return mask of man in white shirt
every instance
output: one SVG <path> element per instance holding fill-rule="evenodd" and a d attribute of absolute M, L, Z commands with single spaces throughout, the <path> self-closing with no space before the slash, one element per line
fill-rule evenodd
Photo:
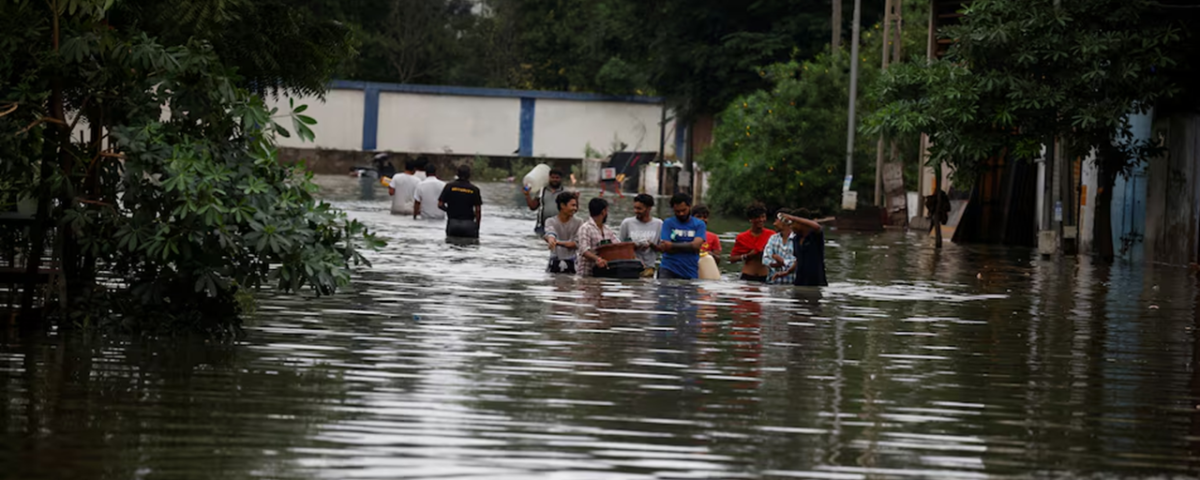
<path fill-rule="evenodd" d="M 391 212 L 393 214 L 407 215 L 413 213 L 413 203 L 417 186 L 419 185 L 420 181 L 415 175 L 415 161 L 409 159 L 405 164 L 403 172 L 392 177 L 389 187 L 389 193 L 392 197 Z"/>
<path fill-rule="evenodd" d="M 427 178 L 417 185 L 413 199 L 414 199 L 413 215 L 414 219 L 422 218 L 431 220 L 445 218 L 445 212 L 438 208 L 438 201 L 444 189 L 446 183 L 438 179 L 436 173 L 436 169 L 434 165 L 430 164 L 424 168 Z"/>
<path fill-rule="evenodd" d="M 656 270 L 657 256 L 657 246 L 661 237 L 662 220 L 651 216 L 654 205 L 654 196 L 643 193 L 636 196 L 634 200 L 634 210 L 635 216 L 624 219 L 620 225 L 618 239 L 624 241 L 635 243 L 635 255 L 643 264 L 642 277 L 653 278 Z"/>

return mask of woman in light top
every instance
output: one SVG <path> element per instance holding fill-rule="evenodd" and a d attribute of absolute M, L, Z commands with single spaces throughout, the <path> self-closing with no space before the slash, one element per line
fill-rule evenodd
<path fill-rule="evenodd" d="M 794 212 L 786 208 L 778 210 L 774 224 L 778 232 L 769 239 L 765 248 L 763 260 L 769 267 L 768 284 L 791 284 L 794 280 L 794 273 L 780 276 L 776 274 L 790 270 L 795 262 L 793 245 L 791 241 L 792 227 L 792 221 L 784 219 L 783 215 L 790 215 Z"/>

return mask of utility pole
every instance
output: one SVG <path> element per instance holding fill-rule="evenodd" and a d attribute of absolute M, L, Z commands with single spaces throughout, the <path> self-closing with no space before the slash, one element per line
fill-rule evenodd
<path fill-rule="evenodd" d="M 889 64 L 894 61 L 900 61 L 901 43 L 902 38 L 901 31 L 901 20 L 902 0 L 886 0 L 885 12 L 882 41 L 882 61 L 881 70 L 885 71 L 889 68 Z M 885 207 L 885 187 L 882 173 L 884 169 L 885 157 L 885 138 L 881 133 L 877 146 L 877 153 L 875 175 L 875 206 Z M 891 151 L 890 160 L 895 161 L 898 154 L 898 147 L 894 139 L 891 143 Z M 895 29 L 891 30 L 894 22 Z M 889 41 L 892 45 L 889 49 Z"/>
<path fill-rule="evenodd" d="M 875 170 L 875 179 L 874 206 L 884 206 L 883 197 L 883 181 L 881 173 L 883 169 L 884 159 L 885 137 L 881 132 L 877 144 L 877 150 Z M 885 14 L 883 22 L 882 49 L 882 60 L 881 71 L 885 71 L 888 69 L 891 50 L 888 45 L 890 38 L 890 33 L 893 11 L 893 0 L 886 0 L 885 5 Z"/>
<path fill-rule="evenodd" d="M 836 52 L 840 49 L 841 40 L 842 14 L 842 0 L 832 0 L 832 30 L 831 51 Z"/>
<path fill-rule="evenodd" d="M 935 230 L 935 249 L 940 250 L 943 244 L 942 227 L 938 213 L 941 208 L 941 180 L 942 174 L 940 162 L 933 169 L 933 182 L 931 194 L 935 196 L 934 210 L 931 214 L 932 226 Z M 936 2 L 930 10 L 927 35 L 927 62 L 933 63 L 936 56 L 936 25 L 937 11 Z M 917 171 L 921 172 L 922 188 L 924 188 L 924 173 L 930 158 L 929 149 L 932 143 L 928 133 L 922 133 L 921 168 Z"/>
<path fill-rule="evenodd" d="M 659 195 L 663 194 L 663 185 L 664 165 L 666 161 L 665 156 L 665 130 L 667 119 L 667 104 L 664 100 L 662 107 L 660 125 L 660 142 L 657 160 L 658 164 L 656 181 L 657 185 L 655 193 Z M 642 181 L 644 184 L 644 177 Z"/>
<path fill-rule="evenodd" d="M 843 186 L 843 199 L 850 191 L 851 183 L 853 179 L 853 159 L 856 123 L 856 109 L 858 74 L 860 30 L 861 6 L 861 0 L 854 0 L 851 52 L 851 64 L 850 75 L 847 142 L 846 167 L 846 175 Z M 842 206 L 845 207 L 845 199 Z"/>

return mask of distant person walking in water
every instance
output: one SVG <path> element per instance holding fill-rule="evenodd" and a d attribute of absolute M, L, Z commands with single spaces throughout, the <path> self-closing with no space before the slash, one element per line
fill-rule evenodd
<path fill-rule="evenodd" d="M 446 183 L 437 178 L 435 165 L 429 164 L 423 169 L 427 176 L 416 188 L 414 196 L 414 209 L 413 213 L 414 219 L 423 218 L 433 220 L 439 220 L 445 218 L 444 212 L 438 208 L 438 200 L 441 195 Z"/>
<path fill-rule="evenodd" d="M 804 217 L 812 215 L 806 210 L 801 208 L 795 215 L 785 213 L 781 214 L 784 220 L 791 221 L 793 249 L 796 259 L 791 268 L 776 274 L 777 278 L 784 278 L 788 275 L 794 274 L 793 286 L 827 286 L 824 258 L 824 245 L 825 241 L 822 226 L 814 221 Z"/>
<path fill-rule="evenodd" d="M 767 284 L 782 284 L 791 285 L 795 279 L 793 274 L 777 276 L 780 272 L 784 272 L 791 268 L 795 262 L 795 258 L 793 246 L 791 239 L 793 221 L 783 219 L 783 214 L 793 214 L 790 209 L 780 209 L 777 213 L 774 225 L 778 230 L 768 241 L 763 254 L 763 262 L 768 265 L 769 270 Z"/>
<path fill-rule="evenodd" d="M 389 186 L 389 193 L 392 197 L 391 212 L 393 214 L 409 215 L 413 213 L 413 205 L 416 188 L 419 184 L 421 180 L 415 176 L 415 161 L 411 160 L 407 160 L 404 165 L 404 171 L 392 177 Z"/>
<path fill-rule="evenodd" d="M 448 218 L 446 229 L 447 237 L 470 238 L 479 238 L 479 231 L 481 223 L 481 210 L 482 202 L 481 193 L 478 187 L 470 183 L 471 171 L 469 166 L 464 165 L 457 168 L 457 179 L 445 185 L 438 201 L 438 207 L 446 212 Z"/>
<path fill-rule="evenodd" d="M 416 166 L 416 171 L 415 175 L 419 181 L 424 181 L 427 177 L 426 168 L 430 163 L 429 159 L 424 156 L 418 156 L 414 163 L 415 168 Z"/>
<path fill-rule="evenodd" d="M 603 245 L 617 242 L 615 232 L 610 228 L 605 227 L 608 215 L 608 202 L 601 198 L 593 198 L 588 205 L 591 220 L 584 222 L 577 232 L 578 243 L 577 275 L 585 277 L 592 276 L 594 268 L 608 268 L 608 262 L 601 257 L 594 250 Z"/>
<path fill-rule="evenodd" d="M 706 226 L 706 233 L 705 242 L 702 246 L 701 253 L 708 253 L 718 264 L 721 260 L 720 254 L 722 251 L 722 246 L 719 238 L 708 226 L 708 220 L 710 216 L 710 212 L 709 208 L 703 205 L 696 205 L 692 210 L 692 216 L 704 222 Z"/>
<path fill-rule="evenodd" d="M 394 176 L 396 172 L 394 167 L 390 159 L 390 155 L 386 152 L 382 152 L 375 155 L 373 159 L 373 165 L 378 173 L 379 178 L 390 178 Z"/>
<path fill-rule="evenodd" d="M 572 192 L 562 192 L 555 198 L 558 214 L 546 221 L 544 238 L 550 249 L 550 259 L 547 271 L 553 273 L 575 274 L 577 258 L 577 234 L 584 221 L 575 217 L 578 207 L 578 199 L 576 194 Z"/>
<path fill-rule="evenodd" d="M 707 228 L 704 222 L 691 215 L 691 196 L 685 193 L 676 193 L 670 200 L 674 216 L 664 220 L 660 237 L 659 250 L 663 252 L 658 278 L 663 279 L 697 279 L 699 274 L 699 253 L 706 239 Z"/>
<path fill-rule="evenodd" d="M 524 189 L 524 194 L 527 206 L 531 210 L 538 211 L 537 223 L 535 225 L 535 231 L 540 237 L 545 235 L 545 221 L 557 215 L 558 209 L 556 199 L 559 194 L 564 192 L 565 188 L 562 184 L 562 172 L 558 170 L 550 170 L 548 178 L 548 185 L 542 188 L 540 192 L 532 192 Z"/>
<path fill-rule="evenodd" d="M 620 226 L 618 237 L 621 241 L 627 241 L 635 243 L 635 254 L 643 266 L 642 276 L 651 278 L 655 275 L 657 260 L 657 248 L 660 238 L 663 221 L 650 215 L 655 202 L 653 196 L 644 193 L 635 196 L 633 206 L 635 216 L 624 219 Z"/>
<path fill-rule="evenodd" d="M 764 251 L 770 238 L 776 232 L 764 228 L 766 220 L 766 210 L 761 203 L 756 202 L 746 209 L 746 216 L 751 225 L 750 229 L 737 235 L 730 257 L 730 262 L 744 262 L 741 274 L 741 280 L 753 282 L 766 282 L 769 270 L 764 261 Z"/>

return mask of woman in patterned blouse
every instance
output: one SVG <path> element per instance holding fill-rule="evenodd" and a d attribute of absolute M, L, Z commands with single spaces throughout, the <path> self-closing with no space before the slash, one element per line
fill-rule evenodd
<path fill-rule="evenodd" d="M 790 240 L 791 230 L 790 221 L 784 220 L 782 216 L 777 215 L 774 224 L 778 231 L 769 239 L 764 251 L 764 263 L 767 263 L 769 270 L 767 284 L 780 284 L 791 285 L 794 280 L 794 274 L 780 276 L 776 274 L 790 270 L 795 260 L 793 249 L 793 244 Z M 779 209 L 779 213 L 792 214 L 791 209 Z"/>

